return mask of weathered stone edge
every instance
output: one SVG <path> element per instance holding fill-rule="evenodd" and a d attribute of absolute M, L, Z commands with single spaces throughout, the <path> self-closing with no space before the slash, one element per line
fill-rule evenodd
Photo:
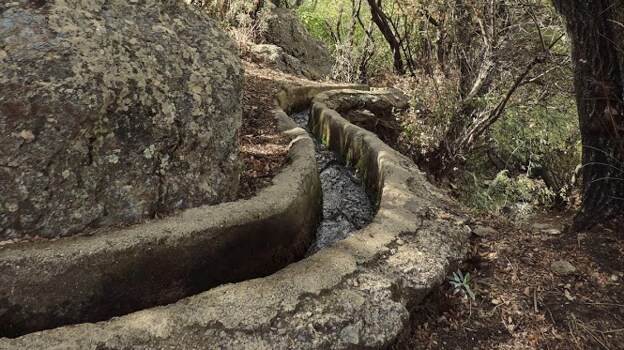
<path fill-rule="evenodd" d="M 442 281 L 446 270 L 466 255 L 468 228 L 451 219 L 456 209 L 452 202 L 426 182 L 423 175 L 412 162 L 381 142 L 374 134 L 350 124 L 334 111 L 324 106 L 322 93 L 316 99 L 313 108 L 312 126 L 322 139 L 357 164 L 361 171 L 373 176 L 380 195 L 379 211 L 373 222 L 350 237 L 306 259 L 290 265 L 268 277 L 221 286 L 171 305 L 142 311 L 101 323 L 76 325 L 28 335 L 17 339 L 0 341 L 0 347 L 12 348 L 85 349 L 105 348 L 116 349 L 192 348 L 257 349 L 305 349 L 384 348 L 394 342 L 407 326 L 410 308 L 421 300 L 431 289 Z"/>

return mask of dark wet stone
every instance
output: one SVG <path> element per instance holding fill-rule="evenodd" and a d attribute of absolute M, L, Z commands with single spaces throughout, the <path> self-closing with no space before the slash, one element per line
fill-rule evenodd
<path fill-rule="evenodd" d="M 323 197 L 323 219 L 319 226 L 316 239 L 306 254 L 311 255 L 319 250 L 347 237 L 355 231 L 367 225 L 374 219 L 375 211 L 359 175 L 355 172 L 353 168 L 346 166 L 335 152 L 329 150 L 318 140 L 312 135 L 315 141 L 316 149 L 317 165 L 320 175 Z M 307 130 L 307 126 L 309 118 L 309 109 L 301 112 L 290 114 L 294 121 Z"/>

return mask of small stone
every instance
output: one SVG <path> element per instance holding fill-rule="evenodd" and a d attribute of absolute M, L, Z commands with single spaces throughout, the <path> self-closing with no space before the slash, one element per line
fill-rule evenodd
<path fill-rule="evenodd" d="M 5 206 L 8 211 L 12 213 L 17 211 L 19 209 L 19 205 L 16 203 L 6 203 Z"/>
<path fill-rule="evenodd" d="M 344 328 L 340 333 L 340 338 L 343 343 L 352 344 L 356 345 L 359 344 L 360 338 L 359 332 L 362 326 L 362 321 L 358 321 L 358 323 L 350 325 Z"/>
<path fill-rule="evenodd" d="M 462 225 L 466 225 L 471 220 L 467 217 L 457 217 L 456 216 L 455 221 L 458 226 Z"/>
<path fill-rule="evenodd" d="M 552 263 L 550 267 L 551 271 L 558 275 L 563 276 L 569 275 L 575 272 L 576 272 L 576 268 L 569 262 L 564 260 L 560 260 Z"/>
<path fill-rule="evenodd" d="M 35 135 L 29 130 L 22 130 L 20 133 L 20 137 L 26 141 L 28 143 L 34 141 L 35 137 Z"/>
<path fill-rule="evenodd" d="M 547 230 L 542 230 L 542 232 L 547 234 L 550 235 L 557 235 L 561 234 L 561 231 L 557 229 L 545 229 Z"/>
<path fill-rule="evenodd" d="M 438 214 L 438 218 L 442 220 L 449 220 L 453 218 L 454 217 L 450 214 L 445 212 L 441 212 L 439 213 Z"/>
<path fill-rule="evenodd" d="M 532 228 L 535 230 L 539 231 L 549 229 L 550 225 L 542 223 L 534 223 L 533 225 L 532 223 Z"/>
<path fill-rule="evenodd" d="M 404 244 L 405 242 L 401 239 L 400 238 L 396 240 L 396 244 L 400 246 Z"/>
<path fill-rule="evenodd" d="M 502 302 L 502 300 L 495 298 L 497 299 L 492 299 L 491 302 L 493 305 L 500 305 Z"/>
<path fill-rule="evenodd" d="M 620 279 L 619 278 L 618 276 L 614 274 L 615 275 L 611 275 L 610 278 L 610 279 L 612 282 L 616 282 Z"/>
<path fill-rule="evenodd" d="M 477 236 L 482 238 L 486 238 L 497 233 L 497 231 L 490 227 L 482 226 L 478 225 L 480 226 L 476 226 L 473 230 L 473 233 Z"/>

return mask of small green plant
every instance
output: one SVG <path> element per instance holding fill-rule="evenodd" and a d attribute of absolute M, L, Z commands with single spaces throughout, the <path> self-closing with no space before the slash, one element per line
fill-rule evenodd
<path fill-rule="evenodd" d="M 467 296 L 474 300 L 476 296 L 474 292 L 471 290 L 470 283 L 470 277 L 471 279 L 470 273 L 463 274 L 459 268 L 452 276 L 447 276 L 449 282 L 453 287 L 453 294 L 461 293 L 463 296 Z"/>

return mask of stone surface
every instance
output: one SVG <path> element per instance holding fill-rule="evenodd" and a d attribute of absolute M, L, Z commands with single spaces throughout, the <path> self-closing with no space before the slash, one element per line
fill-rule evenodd
<path fill-rule="evenodd" d="M 238 148 L 235 135 L 240 125 L 242 72 L 235 45 L 215 22 L 183 2 L 176 0 L 106 1 L 44 0 L 7 2 L 0 4 L 0 152 L 0 240 L 25 235 L 51 237 L 71 234 L 101 226 L 134 223 L 159 215 L 204 204 L 213 204 L 234 198 L 238 182 Z"/>
<path fill-rule="evenodd" d="M 340 113 L 353 110 L 365 110 L 379 118 L 393 116 L 395 111 L 405 110 L 409 108 L 409 98 L 398 89 L 390 88 L 378 88 L 371 91 L 347 90 L 336 90 L 327 92 L 328 99 L 326 102 L 328 108 L 334 109 Z"/>
<path fill-rule="evenodd" d="M 569 262 L 564 260 L 560 260 L 552 263 L 550 266 L 551 271 L 558 275 L 563 276 L 564 276 L 572 274 L 576 272 L 576 268 Z"/>
<path fill-rule="evenodd" d="M 290 74 L 311 79 L 318 79 L 322 77 L 317 70 L 307 65 L 298 59 L 290 55 L 282 48 L 276 45 L 270 44 L 257 44 L 255 45 L 251 45 L 249 51 L 252 61 L 257 62 L 281 71 Z"/>
<path fill-rule="evenodd" d="M 535 230 L 540 231 L 545 230 L 550 228 L 550 225 L 545 223 L 534 223 L 530 226 Z"/>
<path fill-rule="evenodd" d="M 552 228 L 550 229 L 546 229 L 542 231 L 544 233 L 550 235 L 560 235 L 562 233 L 561 230 Z"/>
<path fill-rule="evenodd" d="M 477 236 L 482 238 L 486 238 L 497 234 L 496 230 L 490 227 L 478 225 L 473 229 L 473 233 Z"/>
<path fill-rule="evenodd" d="M 263 38 L 266 43 L 275 45 L 283 49 L 284 53 L 298 60 L 305 68 L 302 72 L 306 77 L 314 79 L 330 76 L 334 60 L 325 45 L 311 37 L 295 13 L 291 10 L 269 6 L 262 13 L 262 20 Z M 265 47 L 261 50 L 266 51 L 268 47 Z M 280 55 L 282 58 L 287 56 Z M 278 50 L 272 50 L 274 53 Z"/>

